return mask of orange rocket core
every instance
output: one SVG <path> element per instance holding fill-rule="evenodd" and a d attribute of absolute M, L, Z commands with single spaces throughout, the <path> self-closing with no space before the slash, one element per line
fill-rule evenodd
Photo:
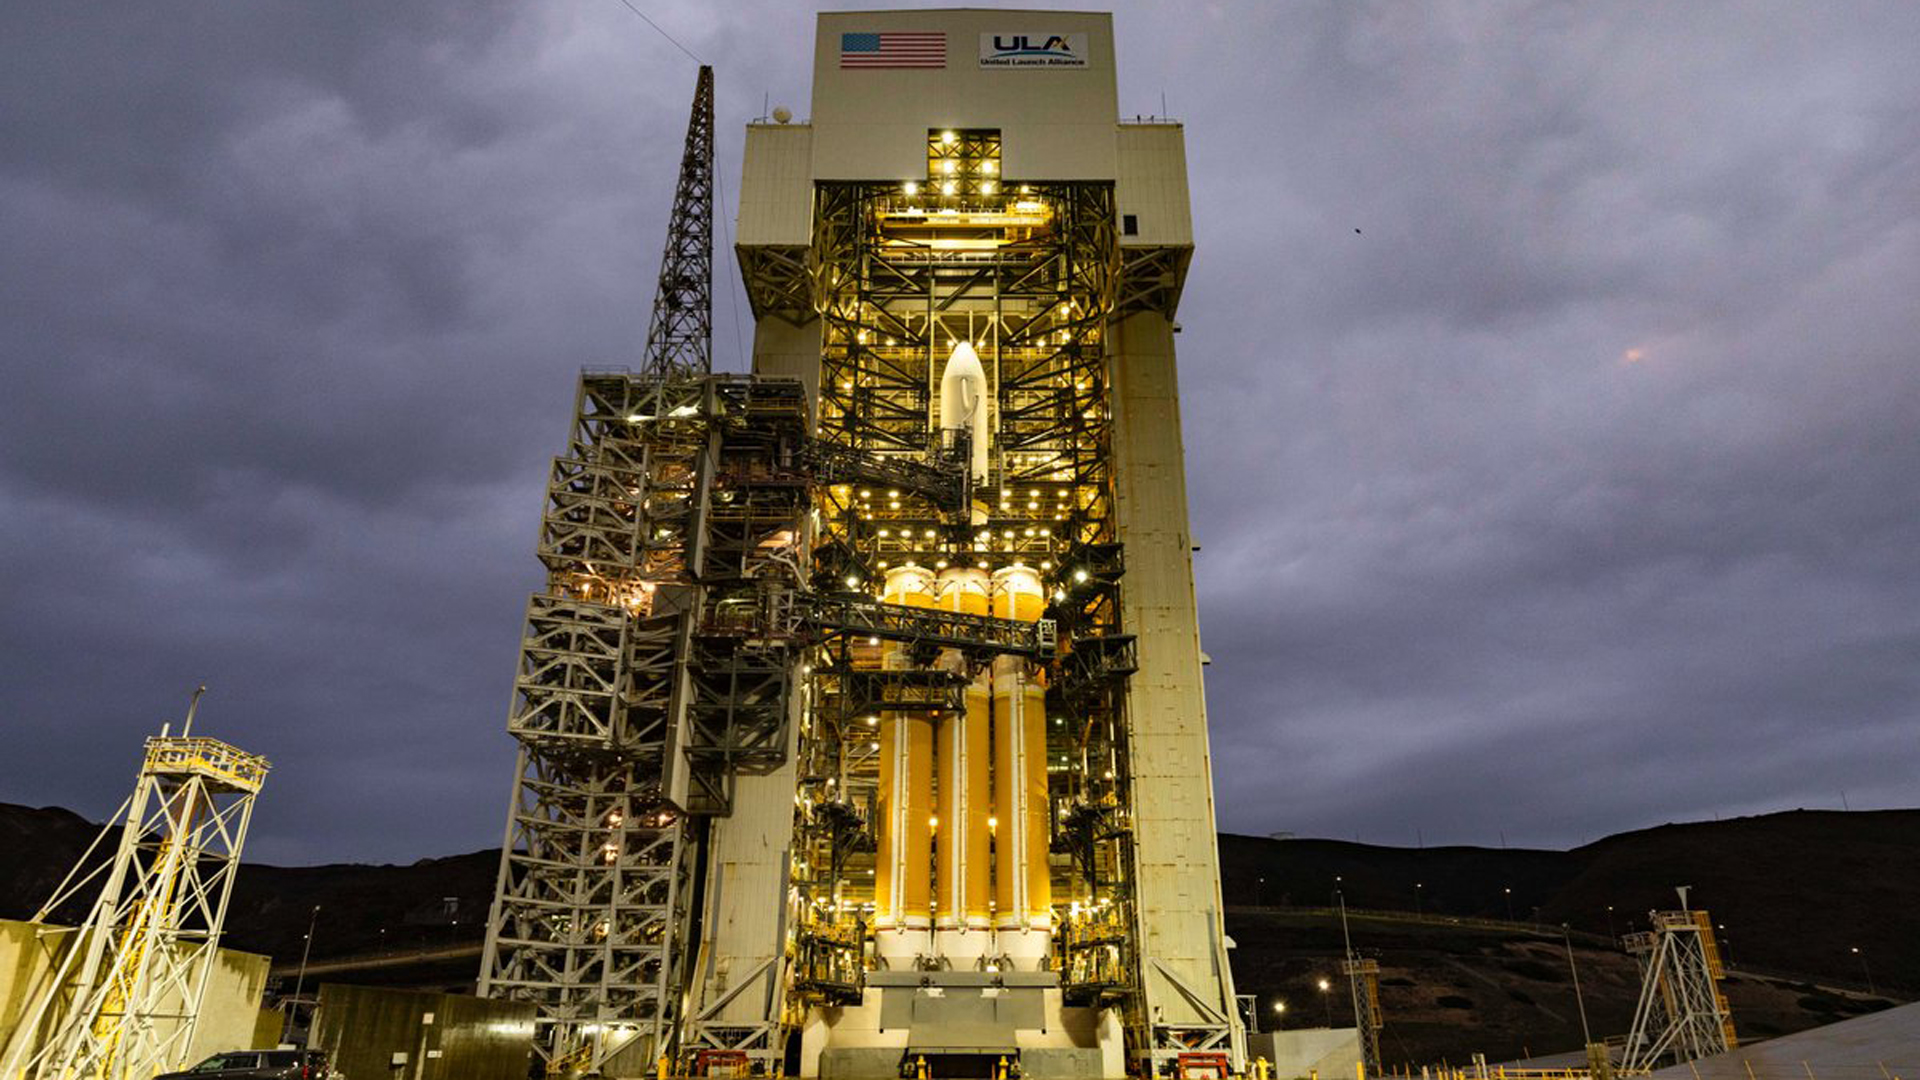
<path fill-rule="evenodd" d="M 933 840 L 932 805 L 934 736 L 931 719 L 922 713 L 903 712 L 882 714 L 876 840 L 875 920 L 877 928 L 926 928 L 931 925 L 932 891 L 930 878 Z M 933 606 L 932 575 L 920 567 L 904 566 L 888 571 L 883 601 L 915 607 Z M 901 645 L 887 645 L 882 660 L 888 669 L 904 668 L 912 662 Z"/>
<path fill-rule="evenodd" d="M 1015 657 L 1001 657 L 993 665 L 993 708 L 995 724 L 995 815 L 999 821 L 995 846 L 995 898 L 999 927 L 1047 929 L 1051 926 L 1048 807 L 1044 686 L 1030 663 Z M 1031 622 L 1042 616 L 1046 602 L 1039 579 L 1032 569 L 1018 565 L 998 571 L 993 578 L 992 608 L 994 616 Z"/>
<path fill-rule="evenodd" d="M 990 686 L 984 674 L 966 689 L 964 713 L 946 719 L 940 743 L 941 820 L 948 824 L 939 839 L 938 880 L 940 926 L 986 930 L 990 926 L 991 818 L 994 812 L 991 793 Z M 989 609 L 989 578 L 984 570 L 951 567 L 940 574 L 939 606 L 945 610 L 985 616 Z M 946 658 L 951 665 L 962 663 L 957 653 Z"/>

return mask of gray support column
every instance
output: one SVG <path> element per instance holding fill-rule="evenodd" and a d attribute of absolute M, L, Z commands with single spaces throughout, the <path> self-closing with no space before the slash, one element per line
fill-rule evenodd
<path fill-rule="evenodd" d="M 793 744 L 799 725 L 790 725 L 786 764 L 768 775 L 737 777 L 732 816 L 712 821 L 704 902 L 706 920 L 689 1002 L 688 1042 L 693 1048 L 743 1049 L 771 1072 L 778 1069 L 784 1049 L 778 1038 L 787 982 L 786 963 L 789 873 L 792 856 L 795 781 L 798 770 Z"/>
<path fill-rule="evenodd" d="M 762 376 L 800 379 L 807 388 L 809 402 L 817 417 L 821 363 L 821 322 L 816 319 L 797 327 L 778 318 L 769 316 L 758 319 L 754 332 L 753 374 Z"/>
<path fill-rule="evenodd" d="M 703 909 L 706 918 L 690 986 L 687 1039 L 689 1047 L 745 1051 L 769 1072 L 778 1068 L 785 1050 L 779 1038 L 787 984 L 788 893 L 794 836 L 794 791 L 799 768 L 795 747 L 801 725 L 802 696 L 796 692 L 784 764 L 769 774 L 736 776 L 731 815 L 711 822 Z M 754 375 L 800 379 L 807 386 L 810 405 L 818 400 L 820 322 L 812 320 L 800 328 L 771 315 L 757 320 L 754 335 Z"/>
<path fill-rule="evenodd" d="M 1125 544 L 1126 572 L 1122 586 L 1122 623 L 1137 637 L 1139 669 L 1129 682 L 1128 711 L 1135 837 L 1134 888 L 1145 1007 L 1156 1053 L 1168 1045 L 1173 1030 L 1219 1032 L 1205 1041 L 1243 1061 L 1243 1044 L 1225 950 L 1208 733 L 1192 567 L 1177 381 L 1171 325 L 1159 312 L 1141 312 L 1113 322 L 1109 348 L 1115 428 L 1114 449 L 1118 521 Z"/>

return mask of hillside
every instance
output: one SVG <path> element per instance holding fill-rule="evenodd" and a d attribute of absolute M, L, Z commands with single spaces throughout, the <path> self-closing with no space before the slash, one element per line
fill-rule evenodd
<path fill-rule="evenodd" d="M 1334 841 L 1220 837 L 1223 885 L 1237 990 L 1257 997 L 1262 1023 L 1271 1023 L 1273 1002 L 1286 1001 L 1289 1026 L 1351 1023 L 1335 965 L 1341 948 L 1338 922 L 1328 911 L 1337 883 L 1351 909 L 1354 946 L 1382 965 L 1383 1051 L 1390 1062 L 1462 1061 L 1474 1050 L 1499 1058 L 1578 1046 L 1581 1028 L 1559 923 L 1567 922 L 1593 1036 L 1624 1033 L 1638 986 L 1632 960 L 1610 943 L 1645 918 L 1648 908 L 1673 906 L 1672 884 L 1691 884 L 1694 905 L 1712 910 L 1738 974 L 1727 986 L 1740 1030 L 1749 1038 L 1788 1033 L 1885 1005 L 1880 995 L 1864 993 L 1861 948 L 1879 993 L 1905 999 L 1920 981 L 1920 916 L 1899 900 L 1920 892 L 1920 811 L 1793 812 L 1732 821 L 1667 826 L 1614 836 L 1567 852 L 1468 848 L 1401 849 Z M 470 977 L 498 863 L 497 851 L 483 851 L 406 865 L 245 866 L 236 886 L 226 943 L 296 964 L 312 907 L 319 905 L 314 958 L 431 949 L 421 962 L 352 976 L 351 981 L 448 986 Z M 0 916 L 30 916 L 98 830 L 70 812 L 0 805 Z M 1329 994 L 1316 989 L 1321 976 L 1335 976 Z"/>
<path fill-rule="evenodd" d="M 1498 1061 L 1579 1048 L 1584 1040 L 1580 1015 L 1583 1006 L 1594 1039 L 1627 1033 L 1639 987 L 1635 961 L 1597 936 L 1580 935 L 1567 942 L 1556 929 L 1405 919 L 1386 913 L 1351 916 L 1350 929 L 1355 949 L 1381 966 L 1382 1055 L 1389 1065 L 1463 1064 L 1474 1051 Z M 1272 1026 L 1276 1001 L 1288 1005 L 1280 1018 L 1288 1028 L 1352 1024 L 1349 992 L 1337 966 L 1341 947 L 1338 917 L 1317 910 L 1229 908 L 1227 918 L 1237 992 L 1256 997 L 1260 1023 Z M 1741 1038 L 1750 1041 L 1798 1031 L 1888 1006 L 1891 999 L 1845 986 L 1735 972 L 1724 985 Z M 1581 991 L 1575 994 L 1569 944 Z M 1326 993 L 1317 988 L 1322 977 L 1332 984 Z"/>
<path fill-rule="evenodd" d="M 1920 892 L 1920 810 L 1858 812 L 1795 811 L 1708 823 L 1674 824 L 1612 836 L 1567 852 L 1450 847 L 1407 849 L 1325 840 L 1272 840 L 1230 835 L 1220 837 L 1224 896 L 1229 906 L 1329 906 L 1337 877 L 1350 907 L 1543 922 L 1612 937 L 1646 923 L 1646 911 L 1675 907 L 1675 885 L 1691 885 L 1690 904 L 1711 911 L 1736 966 L 1771 969 L 1850 981 L 1865 981 L 1857 949 L 1867 956 L 1875 982 L 1907 987 L 1920 985 L 1920 916 L 1914 915 L 1910 899 Z"/>
<path fill-rule="evenodd" d="M 313 906 L 321 906 L 314 936 L 314 956 L 439 945 L 480 936 L 494 886 L 499 862 L 497 849 L 457 856 L 423 859 L 408 865 L 335 864 L 292 868 L 246 862 L 235 883 L 225 941 L 229 947 L 271 955 L 278 961 L 298 960 Z M 0 918 L 30 918 L 97 835 L 99 827 L 61 808 L 31 808 L 0 804 Z M 62 921 L 78 921 L 86 912 L 69 907 L 55 914 Z M 102 846 L 111 854 L 111 840 Z"/>

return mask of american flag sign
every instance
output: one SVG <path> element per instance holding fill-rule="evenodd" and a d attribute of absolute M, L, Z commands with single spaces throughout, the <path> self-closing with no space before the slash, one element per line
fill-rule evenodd
<path fill-rule="evenodd" d="M 932 32 L 857 32 L 841 34 L 840 65 L 841 69 L 860 68 L 925 68 L 940 69 L 946 66 L 947 45 L 945 31 Z"/>

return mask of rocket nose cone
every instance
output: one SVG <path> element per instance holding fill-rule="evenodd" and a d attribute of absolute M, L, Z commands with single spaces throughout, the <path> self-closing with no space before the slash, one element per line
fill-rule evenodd
<path fill-rule="evenodd" d="M 945 378 L 957 378 L 975 375 L 984 378 L 984 370 L 977 354 L 970 342 L 960 340 L 950 352 Z"/>

